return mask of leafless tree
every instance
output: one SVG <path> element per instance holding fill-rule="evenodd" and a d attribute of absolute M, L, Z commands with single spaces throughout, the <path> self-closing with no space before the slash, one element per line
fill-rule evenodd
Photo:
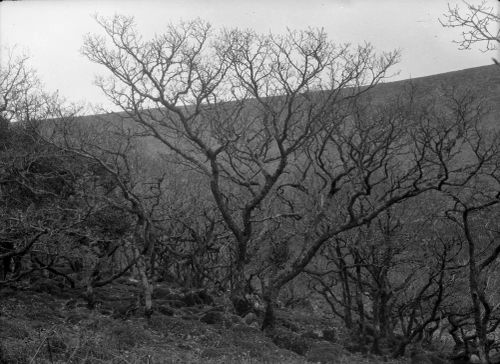
<path fill-rule="evenodd" d="M 464 7 L 463 9 L 458 6 L 452 7 L 448 4 L 448 11 L 440 21 L 443 26 L 462 29 L 462 36 L 460 40 L 454 41 L 459 45 L 460 49 L 469 49 L 476 44 L 482 44 L 484 51 L 495 50 L 499 49 L 500 37 L 500 13 L 495 13 L 495 7 L 485 0 L 478 4 L 474 4 L 469 1 L 463 1 Z M 498 64 L 498 60 L 494 59 L 495 63 Z"/>
<path fill-rule="evenodd" d="M 145 312 L 148 317 L 152 312 L 152 298 L 155 245 L 158 239 L 157 232 L 157 220 L 162 220 L 160 209 L 165 187 L 165 170 L 157 168 L 157 163 L 142 151 L 136 142 L 136 134 L 121 120 L 110 121 L 103 118 L 90 121 L 84 118 L 62 117 L 47 122 L 40 130 L 41 137 L 56 148 L 72 154 L 89 162 L 104 176 L 105 181 L 94 185 L 87 193 L 87 202 L 94 212 L 102 211 L 101 217 L 113 211 L 127 221 L 110 221 L 116 230 L 122 225 L 124 230 L 112 234 L 103 239 L 96 236 L 86 236 L 92 240 L 106 242 L 112 246 L 103 250 L 98 254 L 100 258 L 95 261 L 88 276 L 87 287 L 87 297 L 91 305 L 93 301 L 93 289 L 109 283 L 135 266 L 143 288 L 145 303 Z M 99 276 L 104 263 L 119 248 L 128 251 L 132 256 L 125 268 L 105 279 Z M 109 231 L 114 228 L 109 226 L 105 230 Z"/>
<path fill-rule="evenodd" d="M 288 204 L 294 208 L 295 212 L 303 216 L 301 232 L 297 237 L 302 250 L 281 270 L 269 279 L 266 300 L 271 301 L 275 292 L 306 269 L 317 253 L 323 246 L 343 233 L 367 223 L 392 206 L 430 191 L 444 191 L 450 188 L 467 188 L 473 177 L 485 170 L 485 166 L 494 162 L 497 149 L 495 140 L 485 138 L 487 132 L 480 129 L 483 112 L 478 102 L 469 91 L 453 89 L 444 91 L 437 104 L 427 103 L 425 97 L 412 95 L 414 89 L 391 104 L 360 106 L 341 124 L 332 123 L 331 129 L 325 128 L 308 148 L 309 164 L 298 165 L 300 170 L 311 172 L 299 174 L 303 177 L 283 186 L 294 191 L 302 197 L 294 199 L 288 198 Z M 465 155 L 471 156 L 464 160 Z"/>
<path fill-rule="evenodd" d="M 33 70 L 28 65 L 29 57 L 22 55 L 17 55 L 14 49 L 5 49 L 1 51 L 7 57 L 3 57 L 0 67 L 0 116 L 1 120 L 0 127 L 0 131 L 5 132 L 9 122 L 17 120 L 21 117 L 22 110 L 28 106 L 32 108 L 37 105 L 33 104 L 34 97 L 33 93 L 35 93 L 40 84 Z"/>
<path fill-rule="evenodd" d="M 485 199 L 486 194 L 482 195 L 480 199 L 466 200 L 454 196 L 456 204 L 453 212 L 449 211 L 449 218 L 457 223 L 465 240 L 467 251 L 466 258 L 467 276 L 470 297 L 472 304 L 471 314 L 473 323 L 474 335 L 468 334 L 464 341 L 471 341 L 482 363 L 490 363 L 489 358 L 492 340 L 490 334 L 495 331 L 500 323 L 500 313 L 497 301 L 498 297 L 495 292 L 495 282 L 490 280 L 498 271 L 498 267 L 495 262 L 500 254 L 500 248 L 498 230 L 494 223 L 486 215 L 497 215 L 496 207 L 500 201 L 497 193 Z"/>
<path fill-rule="evenodd" d="M 156 138 L 174 155 L 178 163 L 188 165 L 206 178 L 214 200 L 227 226 L 233 234 L 236 246 L 233 298 L 241 297 L 245 280 L 245 265 L 248 260 L 248 246 L 255 237 L 256 219 L 263 202 L 272 194 L 277 184 L 290 171 L 290 165 L 307 142 L 323 128 L 329 114 L 342 112 L 341 104 L 370 88 L 384 78 L 389 67 L 395 63 L 398 54 L 390 52 L 377 57 L 369 45 L 356 48 L 330 43 L 323 31 L 290 32 L 284 36 L 268 35 L 262 36 L 249 31 L 230 30 L 217 33 L 206 23 L 200 20 L 168 26 L 165 33 L 147 41 L 142 39 L 136 32 L 131 18 L 117 16 L 111 19 L 97 19 L 107 36 L 88 36 L 82 51 L 90 60 L 104 66 L 111 74 L 111 78 L 99 78 L 96 83 L 110 99 L 138 124 L 142 126 L 143 132 Z"/>

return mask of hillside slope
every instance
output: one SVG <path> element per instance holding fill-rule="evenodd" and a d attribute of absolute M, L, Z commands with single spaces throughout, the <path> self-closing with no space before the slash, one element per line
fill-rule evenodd
<path fill-rule="evenodd" d="M 411 79 L 381 83 L 369 91 L 368 95 L 372 102 L 379 104 L 392 100 L 405 93 L 411 86 L 415 87 L 418 94 L 433 97 L 439 104 L 439 98 L 444 88 L 448 90 L 455 88 L 472 92 L 484 101 L 484 104 L 490 111 L 485 119 L 487 127 L 496 128 L 496 125 L 500 125 L 498 118 L 500 114 L 500 67 L 492 65 L 477 67 Z M 105 114 L 84 116 L 80 118 L 81 122 L 95 124 L 100 122 L 123 123 L 124 127 L 134 130 L 139 130 L 137 124 L 123 113 L 109 113 Z M 148 152 L 153 154 L 159 151 L 165 151 L 165 149 L 158 140 L 149 137 L 142 143 Z"/>

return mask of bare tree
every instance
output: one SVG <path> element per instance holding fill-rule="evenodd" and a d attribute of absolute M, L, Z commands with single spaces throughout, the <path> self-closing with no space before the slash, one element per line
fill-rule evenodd
<path fill-rule="evenodd" d="M 153 275 L 157 236 L 157 221 L 161 221 L 162 198 L 165 193 L 165 171 L 157 167 L 157 163 L 141 150 L 137 143 L 134 131 L 129 129 L 125 123 L 117 120 L 110 121 L 103 118 L 90 121 L 84 118 L 63 117 L 46 122 L 39 134 L 54 147 L 79 157 L 95 166 L 95 167 L 106 181 L 93 185 L 93 190 L 87 191 L 87 202 L 92 208 L 94 214 L 99 212 L 114 211 L 126 221 L 111 221 L 115 229 L 123 226 L 122 231 L 107 234 L 107 239 L 96 236 L 98 222 L 94 222 L 94 236 L 86 237 L 99 242 L 106 242 L 112 245 L 98 253 L 99 257 L 90 269 L 87 279 L 87 299 L 92 307 L 94 287 L 99 287 L 109 283 L 129 270 L 132 266 L 136 267 L 144 293 L 146 317 L 152 314 Z M 100 274 L 104 263 L 119 248 L 128 251 L 133 255 L 125 268 L 105 279 Z M 109 232 L 113 227 L 105 227 Z"/>
<path fill-rule="evenodd" d="M 462 29 L 462 39 L 455 41 L 459 45 L 460 49 L 469 49 L 476 44 L 482 44 L 484 51 L 497 50 L 500 42 L 500 13 L 495 13 L 495 7 L 491 5 L 485 0 L 476 5 L 469 1 L 463 1 L 464 9 L 461 9 L 458 5 L 454 7 L 448 6 L 448 11 L 440 21 L 443 26 Z M 494 59 L 495 63 L 498 64 L 498 60 Z"/>
<path fill-rule="evenodd" d="M 245 279 L 245 265 L 248 260 L 248 246 L 255 237 L 255 221 L 261 205 L 274 191 L 278 182 L 290 171 L 290 165 L 308 140 L 324 127 L 325 117 L 333 112 L 341 113 L 340 100 L 346 101 L 365 91 L 385 77 L 388 68 L 395 63 L 398 54 L 390 53 L 377 57 L 369 44 L 355 49 L 348 46 L 338 46 L 330 42 L 322 31 L 289 32 L 286 36 L 258 35 L 252 32 L 235 30 L 217 33 L 201 20 L 168 26 L 165 33 L 145 42 L 136 32 L 131 18 L 117 16 L 109 20 L 97 19 L 108 37 L 88 36 L 82 51 L 92 61 L 102 65 L 113 75 L 110 79 L 99 78 L 97 84 L 107 96 L 142 128 L 144 133 L 155 137 L 172 153 L 180 164 L 188 165 L 204 176 L 216 204 L 235 241 L 235 262 L 233 300 L 242 296 Z"/>
<path fill-rule="evenodd" d="M 500 201 L 498 193 L 485 200 L 486 194 L 479 200 L 465 201 L 455 196 L 456 204 L 453 212 L 449 211 L 449 217 L 458 224 L 465 240 L 467 251 L 467 274 L 470 298 L 472 303 L 472 316 L 475 335 L 464 338 L 464 341 L 471 341 L 482 363 L 491 363 L 489 358 L 492 340 L 490 334 L 495 331 L 500 323 L 500 314 L 496 300 L 496 294 L 491 291 L 491 283 L 489 277 L 495 276 L 497 269 L 495 262 L 500 254 L 500 248 L 498 230 L 486 215 L 497 214 L 495 208 Z"/>
<path fill-rule="evenodd" d="M 444 90 L 438 104 L 426 103 L 425 96 L 402 93 L 400 99 L 381 107 L 376 105 L 358 106 L 345 122 L 324 130 L 308 149 L 309 163 L 300 167 L 302 171 L 307 170 L 311 173 L 302 173 L 303 178 L 282 186 L 294 191 L 301 198 L 288 199 L 288 204 L 304 217 L 297 237 L 302 250 L 282 269 L 267 281 L 264 298 L 271 303 L 275 292 L 306 269 L 322 246 L 341 234 L 371 221 L 390 207 L 427 192 L 468 187 L 472 178 L 485 169 L 485 165 L 493 163 L 496 150 L 495 141 L 484 137 L 486 133 L 480 129 L 483 112 L 478 102 L 469 91 Z M 473 154 L 470 158 L 464 159 L 466 153 Z M 269 315 L 271 323 L 272 311 Z"/>
<path fill-rule="evenodd" d="M 32 102 L 36 99 L 33 97 L 40 85 L 39 81 L 36 76 L 34 71 L 28 67 L 28 62 L 29 58 L 23 55 L 19 56 L 13 49 L 6 49 L 1 52 L 7 56 L 2 59 L 2 63 L 0 66 L 0 127 L 0 131 L 5 132 L 9 122 L 21 119 L 22 110 L 29 106 L 31 110 L 37 105 Z"/>

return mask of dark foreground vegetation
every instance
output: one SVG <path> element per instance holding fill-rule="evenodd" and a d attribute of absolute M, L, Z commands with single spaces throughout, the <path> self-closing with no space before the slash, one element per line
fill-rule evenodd
<path fill-rule="evenodd" d="M 82 111 L 41 90 L 34 74 L 27 69 L 24 59 L 11 59 L 1 73 L 0 170 L 0 363 L 62 362 L 165 363 L 173 362 L 372 363 L 383 361 L 422 363 L 499 363 L 500 287 L 500 139 L 498 133 L 500 72 L 495 65 L 407 82 L 381 84 L 398 58 L 397 53 L 375 54 L 371 47 L 336 46 L 320 31 L 292 32 L 285 36 L 264 36 L 238 30 L 216 33 L 201 21 L 182 24 L 147 42 L 136 34 L 131 18 L 99 19 L 107 37 L 88 36 L 82 54 L 109 70 L 111 77 L 98 79 L 98 86 L 122 112 L 80 117 Z"/>

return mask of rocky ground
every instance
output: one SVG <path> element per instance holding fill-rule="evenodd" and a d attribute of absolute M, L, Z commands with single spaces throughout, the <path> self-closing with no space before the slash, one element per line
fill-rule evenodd
<path fill-rule="evenodd" d="M 155 312 L 150 319 L 144 318 L 137 300 L 139 296 L 135 283 L 124 280 L 96 291 L 97 304 L 95 309 L 89 310 L 79 290 L 63 290 L 51 281 L 39 281 L 29 289 L 17 289 L 5 288 L 0 291 L 0 363 L 145 363 L 149 364 L 172 363 L 374 363 L 382 362 L 405 364 L 406 360 L 392 361 L 374 357 L 366 358 L 348 352 L 342 331 L 331 318 L 316 314 L 307 309 L 278 310 L 278 326 L 276 330 L 266 335 L 259 330 L 260 320 L 253 312 L 242 318 L 234 314 L 226 298 L 211 296 L 202 291 L 184 291 L 165 286 L 157 286 L 155 292 Z"/>

